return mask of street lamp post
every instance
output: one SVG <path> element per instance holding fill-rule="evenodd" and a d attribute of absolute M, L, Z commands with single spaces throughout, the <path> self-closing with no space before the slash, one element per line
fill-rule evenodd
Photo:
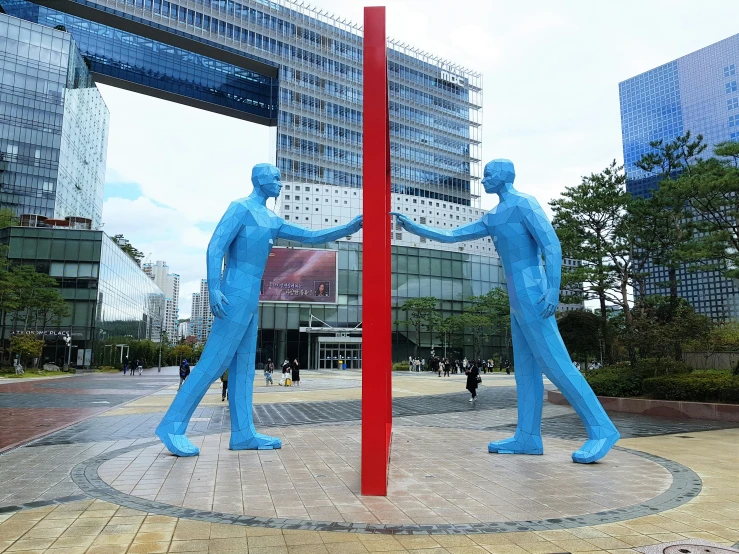
<path fill-rule="evenodd" d="M 161 372 L 161 363 L 162 352 L 163 330 L 163 316 L 161 313 L 161 307 L 160 309 L 160 338 L 159 342 L 158 365 L 158 373 Z"/>

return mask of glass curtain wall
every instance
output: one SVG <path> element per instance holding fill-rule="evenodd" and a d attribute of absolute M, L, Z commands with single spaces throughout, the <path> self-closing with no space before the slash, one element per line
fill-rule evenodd
<path fill-rule="evenodd" d="M 405 322 L 406 314 L 398 308 L 409 298 L 432 296 L 439 299 L 440 314 L 444 316 L 458 315 L 463 309 L 469 296 L 485 294 L 494 288 L 505 285 L 502 267 L 498 258 L 461 253 L 404 247 L 392 247 L 392 318 L 399 323 L 393 325 L 393 360 L 403 360 L 413 353 L 415 341 L 419 340 L 415 333 Z M 334 328 L 354 328 L 361 323 L 362 258 L 361 243 L 338 242 L 329 246 L 338 248 L 339 277 L 338 288 L 339 296 L 337 305 L 273 303 L 264 302 L 260 306 L 260 313 L 257 363 L 296 358 L 305 363 L 309 356 L 308 334 L 299 332 L 300 327 L 319 326 L 324 322 Z M 439 352 L 441 338 L 424 331 L 420 338 L 420 350 L 426 358 L 433 344 Z M 488 356 L 500 351 L 501 345 L 497 337 L 491 337 L 483 346 L 483 355 Z M 472 336 L 466 334 L 459 337 L 457 348 L 472 356 Z M 319 343 L 312 337 L 310 356 L 314 356 Z M 331 328 L 326 328 L 327 334 L 331 334 Z"/>

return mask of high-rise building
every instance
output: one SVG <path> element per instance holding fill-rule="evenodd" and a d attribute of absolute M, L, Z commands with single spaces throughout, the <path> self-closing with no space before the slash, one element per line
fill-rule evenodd
<path fill-rule="evenodd" d="M 42 221 L 47 218 L 70 221 L 89 220 L 94 229 L 101 223 L 109 118 L 108 110 L 71 35 L 63 30 L 22 20 L 0 13 L 0 150 L 0 208 L 9 208 L 16 214 Z"/>
<path fill-rule="evenodd" d="M 192 302 L 190 322 L 190 335 L 195 336 L 198 343 L 202 343 L 206 342 L 213 324 L 213 315 L 210 309 L 208 284 L 207 279 L 202 279 L 200 285 L 200 292 L 192 294 Z"/>
<path fill-rule="evenodd" d="M 56 279 L 61 293 L 70 309 L 69 314 L 58 321 L 53 321 L 37 336 L 45 341 L 40 363 L 53 363 L 61 367 L 69 361 L 73 367 L 82 368 L 119 364 L 128 353 L 132 341 L 145 340 L 158 340 L 163 312 L 164 294 L 156 284 L 146 277 L 136 262 L 102 231 L 62 228 L 8 227 L 0 230 L 0 243 L 8 248 L 8 259 L 15 264 L 28 264 Z M 8 315 L 1 339 L 6 347 L 17 326 Z M 156 364 L 156 357 L 143 361 L 148 366 Z M 63 337 L 70 334 L 72 338 L 70 346 L 64 342 Z"/>
<path fill-rule="evenodd" d="M 289 0 L 191 1 L 64 0 L 49 6 L 22 0 L 0 0 L 9 13 L 50 26 L 63 25 L 75 36 L 98 81 L 274 127 L 275 163 L 281 170 L 285 187 L 277 209 L 288 220 L 314 229 L 344 223 L 362 211 L 362 28 L 342 19 Z M 476 72 L 393 40 L 388 41 L 389 101 L 392 207 L 423 223 L 451 229 L 480 217 L 482 75 Z M 489 238 L 449 246 L 418 238 L 398 229 L 393 229 L 393 319 L 404 319 L 399 308 L 409 297 L 435 295 L 444 316 L 461 312 L 469 295 L 483 294 L 504 284 L 500 262 Z M 258 358 L 287 356 L 307 359 L 320 350 L 341 352 L 350 341 L 336 342 L 334 328 L 345 328 L 349 335 L 361 334 L 361 234 L 322 247 L 338 250 L 337 304 L 261 303 Z M 404 359 L 419 341 L 426 355 L 437 338 L 426 332 L 419 338 L 403 323 L 393 332 L 394 356 Z M 212 323 L 207 292 L 202 290 L 193 297 L 192 332 L 203 342 Z M 331 326 L 320 332 L 310 328 L 318 319 Z M 484 355 L 492 355 L 498 345 L 488 341 Z M 460 340 L 472 345 L 471 335 Z"/>
<path fill-rule="evenodd" d="M 163 261 L 157 261 L 154 263 L 143 263 L 142 269 L 156 284 L 165 294 L 165 313 L 162 330 L 167 334 L 168 340 L 172 343 L 176 343 L 178 336 L 179 300 L 180 277 L 178 274 L 170 273 L 168 265 Z"/>
<path fill-rule="evenodd" d="M 186 338 L 192 335 L 190 327 L 190 320 L 180 321 L 178 325 L 177 337 L 178 341 Z"/>
<path fill-rule="evenodd" d="M 651 151 L 650 141 L 663 140 L 668 143 L 689 130 L 694 137 L 701 133 L 708 147 L 702 156 L 710 157 L 714 144 L 739 138 L 739 34 L 726 39 L 619 83 L 624 158 L 627 175 L 627 191 L 640 196 L 648 195 L 657 182 L 655 177 L 636 167 L 642 155 Z M 717 321 L 739 318 L 739 287 L 736 281 L 724 277 L 720 271 L 694 272 L 682 267 L 678 272 L 678 292 L 699 312 Z M 646 284 L 646 294 L 669 295 L 667 269 L 651 265 L 650 277 Z"/>

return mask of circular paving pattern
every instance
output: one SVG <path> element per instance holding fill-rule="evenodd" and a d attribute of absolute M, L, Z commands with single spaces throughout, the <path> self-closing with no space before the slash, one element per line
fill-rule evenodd
<path fill-rule="evenodd" d="M 202 448 L 199 458 L 177 458 L 169 454 L 157 440 L 109 452 L 77 465 L 72 474 L 75 483 L 91 496 L 147 512 L 208 521 L 298 529 L 396 533 L 480 533 L 567 528 L 625 520 L 662 511 L 691 500 L 701 489 L 700 479 L 690 469 L 668 460 L 626 449 L 614 449 L 600 464 L 582 465 L 571 463 L 570 454 L 580 443 L 547 437 L 545 456 L 515 456 L 487 454 L 487 442 L 505 437 L 502 433 L 404 426 L 394 429 L 388 497 L 364 497 L 359 494 L 360 427 L 356 426 L 303 426 L 278 430 L 284 444 L 280 451 L 228 451 L 228 434 L 214 434 L 192 439 Z"/>

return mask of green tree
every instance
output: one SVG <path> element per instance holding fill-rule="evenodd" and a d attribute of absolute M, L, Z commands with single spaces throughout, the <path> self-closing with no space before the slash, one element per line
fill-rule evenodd
<path fill-rule="evenodd" d="M 688 176 L 692 175 L 694 166 L 698 161 L 698 157 L 707 147 L 700 134 L 693 141 L 690 131 L 670 142 L 661 140 L 649 142 L 653 151 L 643 155 L 636 165 L 640 169 L 657 177 L 657 188 L 652 191 L 652 196 L 642 202 L 642 208 L 638 215 L 641 223 L 641 248 L 649 253 L 653 263 L 667 269 L 670 304 L 673 310 L 677 308 L 678 300 L 678 286 L 677 271 L 691 258 L 686 254 L 691 248 L 690 243 L 694 235 L 694 220 L 688 210 L 688 196 L 684 187 L 674 186 L 675 181 L 682 175 Z"/>
<path fill-rule="evenodd" d="M 601 327 L 601 318 L 591 312 L 584 310 L 567 311 L 557 321 L 559 330 L 566 347 L 574 359 L 585 362 L 600 353 Z"/>
<path fill-rule="evenodd" d="M 14 330 L 20 321 L 22 330 L 26 332 L 32 324 L 36 330 L 40 323 L 45 330 L 47 324 L 68 314 L 66 304 L 58 290 L 58 283 L 56 279 L 44 273 L 37 272 L 33 266 L 25 265 L 11 266 L 8 276 L 7 292 L 12 310 L 10 310 Z"/>
<path fill-rule="evenodd" d="M 10 226 L 18 225 L 19 219 L 11 209 L 7 208 L 2 208 L 0 211 L 0 228 L 4 228 Z"/>
<path fill-rule="evenodd" d="M 130 257 L 140 266 L 142 261 L 145 257 L 144 253 L 132 246 L 128 240 L 121 234 L 119 234 L 112 237 L 112 240 Z"/>
<path fill-rule="evenodd" d="M 169 360 L 171 364 L 179 366 L 183 359 L 193 360 L 193 348 L 188 345 L 184 344 L 180 344 L 171 349 L 170 354 Z"/>
<path fill-rule="evenodd" d="M 30 358 L 39 358 L 41 355 L 45 341 L 41 339 L 37 339 L 34 335 L 22 334 L 16 334 L 11 337 L 10 344 L 12 352 L 16 352 L 20 354 L 21 365 L 29 365 L 22 363 Z"/>
<path fill-rule="evenodd" d="M 474 358 L 478 357 L 478 347 L 481 351 L 481 342 L 486 332 L 501 337 L 508 359 L 511 359 L 511 339 L 510 299 L 506 289 L 497 287 L 482 295 L 469 297 L 467 301 L 471 303 L 465 311 L 468 315 L 466 319 L 467 325 L 473 332 L 473 342 Z M 469 318 L 473 315 L 482 317 L 484 319 Z M 474 331 L 480 331 L 477 339 Z"/>
<path fill-rule="evenodd" d="M 695 312 L 694 308 L 683 298 L 678 298 L 676 306 L 669 297 L 654 295 L 643 298 L 642 309 L 634 314 L 634 323 L 633 330 L 636 336 L 631 339 L 637 345 L 640 357 L 644 358 L 651 357 L 659 359 L 672 357 L 677 361 L 682 361 L 682 345 L 694 341 L 705 342 L 713 326 L 710 318 Z M 676 343 L 680 348 L 673 348 Z"/>
<path fill-rule="evenodd" d="M 643 258 L 635 254 L 635 221 L 630 214 L 633 198 L 625 189 L 626 179 L 623 167 L 614 162 L 600 172 L 584 177 L 579 185 L 566 188 L 560 198 L 550 201 L 554 214 L 553 223 L 563 248 L 567 256 L 581 261 L 581 265 L 562 274 L 566 280 L 581 283 L 583 300 L 597 300 L 600 306 L 600 330 L 605 342 L 605 356 L 607 363 L 613 362 L 613 338 L 609 332 L 608 317 L 608 304 L 615 304 L 624 310 L 626 325 L 631 325 L 631 303 L 630 290 L 643 270 Z M 632 363 L 636 362 L 632 347 L 631 352 Z"/>
<path fill-rule="evenodd" d="M 714 152 L 717 157 L 697 163 L 689 174 L 685 174 L 669 185 L 686 198 L 693 218 L 696 235 L 690 243 L 681 247 L 686 251 L 686 256 L 694 265 L 694 269 L 721 270 L 730 278 L 739 278 L 739 142 L 725 142 L 715 145 Z"/>
<path fill-rule="evenodd" d="M 441 317 L 435 325 L 434 329 L 441 337 L 444 350 L 444 357 L 446 357 L 446 350 L 448 347 L 461 345 L 461 336 L 464 326 L 459 317 L 457 316 L 448 316 L 446 317 Z"/>
<path fill-rule="evenodd" d="M 438 300 L 434 297 L 408 298 L 399 309 L 406 313 L 406 320 L 397 320 L 394 324 L 399 325 L 405 323 L 409 324 L 415 331 L 416 335 L 416 341 L 414 344 L 414 357 L 418 357 L 418 348 L 420 344 L 422 329 L 431 330 L 437 324 L 439 319 L 436 307 Z"/>

